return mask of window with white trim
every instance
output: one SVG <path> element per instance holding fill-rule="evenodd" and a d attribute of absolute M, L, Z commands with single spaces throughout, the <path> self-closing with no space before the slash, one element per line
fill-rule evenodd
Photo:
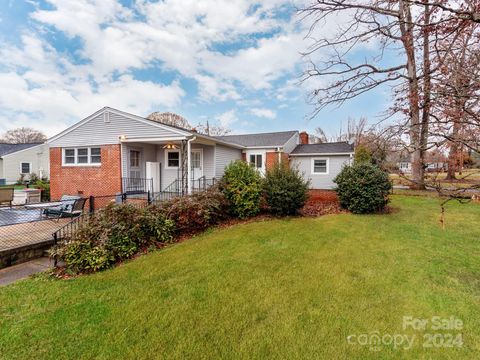
<path fill-rule="evenodd" d="M 312 159 L 312 173 L 315 174 L 328 174 L 328 159 Z"/>
<path fill-rule="evenodd" d="M 262 168 L 262 154 L 250 154 L 249 159 L 249 163 L 253 166 L 258 169 Z"/>
<path fill-rule="evenodd" d="M 63 149 L 63 166 L 78 166 L 101 165 L 101 147 L 82 147 L 80 148 L 67 148 Z"/>
<path fill-rule="evenodd" d="M 20 170 L 21 174 L 26 175 L 31 173 L 31 163 L 27 162 L 22 162 L 20 165 Z"/>
<path fill-rule="evenodd" d="M 178 168 L 180 165 L 180 152 L 177 150 L 166 150 L 166 159 L 165 164 L 166 162 L 166 168 Z"/>

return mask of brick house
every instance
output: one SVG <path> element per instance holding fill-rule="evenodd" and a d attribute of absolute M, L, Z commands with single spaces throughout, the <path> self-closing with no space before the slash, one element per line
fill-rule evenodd
<path fill-rule="evenodd" d="M 346 143 L 308 144 L 308 134 L 291 131 L 215 137 L 201 134 L 194 131 L 167 125 L 108 107 L 105 107 L 48 140 L 50 159 L 51 199 L 58 199 L 64 194 L 75 194 L 100 196 L 139 190 L 148 190 L 154 193 L 182 190 L 189 193 L 222 176 L 225 168 L 231 161 L 242 159 L 249 162 L 263 174 L 277 161 L 288 162 L 299 167 L 304 175 L 311 180 L 312 188 L 333 188 L 332 180 L 344 164 L 349 162 L 353 153 L 353 146 Z"/>

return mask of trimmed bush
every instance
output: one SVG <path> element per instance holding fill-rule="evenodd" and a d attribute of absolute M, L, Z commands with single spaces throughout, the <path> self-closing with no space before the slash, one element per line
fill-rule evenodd
<path fill-rule="evenodd" d="M 292 215 L 297 214 L 299 209 L 303 207 L 308 197 L 309 182 L 304 180 L 299 171 L 291 168 L 287 165 L 283 164 L 275 164 L 271 169 L 267 171 L 263 184 L 265 200 L 268 206 L 269 211 L 276 215 Z"/>
<path fill-rule="evenodd" d="M 212 225 L 216 224 L 228 216 L 228 203 L 224 195 L 218 188 L 214 187 L 206 191 L 186 197 L 181 197 L 175 198 L 162 204 L 158 207 L 159 211 L 165 213 L 168 218 L 175 222 L 178 233 L 194 233 L 205 229 Z"/>
<path fill-rule="evenodd" d="M 363 162 L 364 163 L 356 163 L 353 165 L 344 167 L 334 180 L 337 185 L 336 190 L 338 194 L 341 206 L 350 211 L 357 214 L 372 213 L 382 211 L 388 203 L 388 196 L 392 186 L 388 174 L 375 165 Z"/>
<path fill-rule="evenodd" d="M 247 163 L 240 160 L 231 163 L 226 167 L 224 175 L 220 183 L 220 189 L 224 194 L 230 205 L 230 213 L 234 216 L 243 219 L 258 214 L 260 210 L 260 204 L 262 192 L 262 180 L 260 175 L 257 170 Z"/>
<path fill-rule="evenodd" d="M 132 257 L 142 249 L 170 242 L 173 240 L 174 222 L 161 213 L 150 207 L 143 209 L 139 209 L 132 205 L 116 205 L 112 204 L 89 218 L 75 233 L 72 239 L 64 244 L 59 246 L 52 251 L 52 255 L 56 256 L 61 260 L 65 262 L 67 270 L 74 273 L 99 271 L 109 267 L 115 263 Z"/>

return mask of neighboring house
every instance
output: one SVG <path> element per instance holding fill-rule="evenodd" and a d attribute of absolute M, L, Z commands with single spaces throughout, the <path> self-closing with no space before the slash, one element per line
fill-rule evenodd
<path fill-rule="evenodd" d="M 341 148 L 337 147 L 335 153 L 326 153 L 324 148 L 311 148 L 309 153 L 295 154 L 296 150 L 304 146 L 308 141 L 308 134 L 295 131 L 214 137 L 201 134 L 194 131 L 167 125 L 111 108 L 105 107 L 47 141 L 50 148 L 51 192 L 52 199 L 59 199 L 63 194 L 102 195 L 110 195 L 122 192 L 133 192 L 137 189 L 147 189 L 155 193 L 181 190 L 191 192 L 206 181 L 214 178 L 218 179 L 223 175 L 225 167 L 232 161 L 242 159 L 250 162 L 263 173 L 278 160 L 287 161 L 290 155 L 293 162 L 313 161 L 313 175 L 309 170 L 304 173 L 309 178 L 313 176 L 322 181 L 312 181 L 312 188 L 317 184 L 323 188 L 330 188 L 334 185 L 331 180 L 335 177 L 344 162 L 348 162 L 353 154 L 353 147 L 345 143 Z"/>
<path fill-rule="evenodd" d="M 14 184 L 23 174 L 24 180 L 29 180 L 30 176 L 34 173 L 38 176 L 48 178 L 49 176 L 49 156 L 48 145 L 36 143 L 32 144 L 8 144 L 0 143 L 0 184 Z"/>

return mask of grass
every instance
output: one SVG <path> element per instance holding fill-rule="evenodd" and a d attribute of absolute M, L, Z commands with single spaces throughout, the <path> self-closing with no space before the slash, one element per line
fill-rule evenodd
<path fill-rule="evenodd" d="M 417 197 L 395 196 L 392 204 L 395 209 L 390 215 L 339 215 L 254 222 L 211 231 L 184 242 L 136 259 L 110 271 L 68 280 L 51 280 L 44 276 L 19 282 L 0 289 L 0 354 L 2 359 L 87 359 L 220 358 L 265 359 L 269 358 L 300 359 L 310 358 L 331 359 L 473 359 L 480 353 L 480 205 L 449 203 L 446 216 L 447 228 L 443 232 L 439 225 L 438 199 Z M 464 324 L 462 331 L 444 331 L 440 333 L 463 334 L 463 346 L 459 348 L 422 348 L 423 336 L 434 331 L 402 330 L 403 315 L 429 319 L 433 316 L 460 318 Z M 375 349 L 346 342 L 349 335 L 371 334 L 377 330 L 380 334 L 404 334 L 416 336 L 413 349 L 406 350 L 387 345 Z"/>
<path fill-rule="evenodd" d="M 457 171 L 456 175 L 457 179 L 456 181 L 445 181 L 447 174 L 446 172 L 436 173 L 426 173 L 426 177 L 425 181 L 430 183 L 435 182 L 435 183 L 441 181 L 440 186 L 443 188 L 470 188 L 480 184 L 480 169 L 468 169 L 463 171 L 461 175 Z M 394 185 L 401 185 L 408 186 L 412 183 L 407 179 L 411 179 L 411 174 L 405 174 L 401 176 L 398 174 L 390 174 L 390 178 Z"/>

